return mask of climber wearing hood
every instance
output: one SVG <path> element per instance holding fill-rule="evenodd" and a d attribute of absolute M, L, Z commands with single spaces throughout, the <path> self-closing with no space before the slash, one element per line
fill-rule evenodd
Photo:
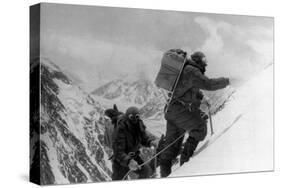
<path fill-rule="evenodd" d="M 113 155 L 112 164 L 113 162 L 112 168 L 113 172 L 112 176 L 112 180 L 122 180 L 129 170 L 135 171 L 134 172 L 139 175 L 139 179 L 145 178 L 149 178 L 152 174 L 152 170 L 150 169 L 149 165 L 145 165 L 141 167 L 138 166 L 144 162 L 141 158 L 139 149 L 143 146 L 146 147 L 157 146 L 157 139 L 151 135 L 147 133 L 146 128 L 141 119 L 140 114 L 138 108 L 134 107 L 131 107 L 127 109 L 125 114 L 118 120 L 117 124 L 115 137 L 113 141 Z"/>
<path fill-rule="evenodd" d="M 204 75 L 207 67 L 207 61 L 205 55 L 201 52 L 194 52 L 187 61 L 177 84 L 174 90 L 174 94 L 172 99 L 166 110 L 165 117 L 167 121 L 167 126 L 165 138 L 165 145 L 167 146 L 179 137 L 184 133 L 187 132 L 189 136 L 184 144 L 183 150 L 181 151 L 183 137 L 174 144 L 166 149 L 160 156 L 160 167 L 161 177 L 167 177 L 171 172 L 172 160 L 176 158 L 181 152 L 180 162 L 181 165 L 189 160 L 193 154 L 199 142 L 205 139 L 207 132 L 207 122 L 208 116 L 201 111 L 200 108 L 201 102 L 203 98 L 203 94 L 199 89 L 212 91 L 224 88 L 229 84 L 229 79 L 221 77 L 222 78 L 210 79 Z"/>

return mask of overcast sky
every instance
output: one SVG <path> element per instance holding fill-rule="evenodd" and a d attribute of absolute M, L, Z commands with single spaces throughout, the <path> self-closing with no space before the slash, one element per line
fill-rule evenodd
<path fill-rule="evenodd" d="M 41 49 L 42 55 L 53 61 L 89 91 L 110 80 L 126 76 L 133 78 L 145 77 L 154 80 L 160 66 L 160 60 L 164 51 L 173 48 L 182 48 L 189 53 L 199 50 L 206 54 L 209 64 L 207 70 L 207 76 L 227 76 L 245 80 L 255 74 L 268 64 L 273 62 L 273 19 L 267 17 L 239 16 L 168 11 L 135 9 L 71 5 L 43 4 L 41 11 Z"/>

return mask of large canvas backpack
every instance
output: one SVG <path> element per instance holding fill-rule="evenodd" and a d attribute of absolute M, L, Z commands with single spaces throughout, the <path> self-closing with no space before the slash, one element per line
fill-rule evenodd
<path fill-rule="evenodd" d="M 161 61 L 161 66 L 159 71 L 155 80 L 155 85 L 160 88 L 167 90 L 169 92 L 173 92 L 173 90 L 177 82 L 186 62 L 187 53 L 182 50 L 178 49 L 171 49 L 164 53 L 164 54 Z"/>

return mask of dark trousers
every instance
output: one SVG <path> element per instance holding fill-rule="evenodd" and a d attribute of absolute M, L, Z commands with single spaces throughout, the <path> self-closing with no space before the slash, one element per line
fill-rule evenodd
<path fill-rule="evenodd" d="M 198 144 L 201 141 L 206 137 L 207 131 L 207 124 L 205 120 L 202 120 L 201 115 L 200 116 L 201 111 L 190 112 L 183 110 L 179 113 L 169 114 L 166 115 L 167 125 L 166 133 L 165 138 L 165 142 L 164 146 L 167 146 L 179 137 L 186 132 L 189 134 L 189 138 L 184 145 L 184 154 L 188 153 L 192 155 Z M 180 154 L 184 137 L 183 137 L 168 148 L 161 154 L 160 159 L 160 167 L 161 177 L 167 177 L 171 172 L 172 160 L 176 158 Z M 184 157 L 192 157 L 187 155 Z M 184 160 L 187 161 L 189 160 Z"/>
<path fill-rule="evenodd" d="M 130 169 L 127 167 L 121 165 L 115 160 L 113 160 L 112 168 L 113 172 L 112 176 L 112 180 L 122 180 L 127 173 Z M 152 174 L 152 170 L 148 164 L 147 164 L 143 166 L 142 165 L 141 169 L 134 171 L 132 172 L 138 175 L 138 179 L 142 179 L 149 178 Z M 143 161 L 140 156 L 136 156 L 135 158 L 134 156 L 134 160 L 138 162 L 139 165 L 143 163 Z"/>

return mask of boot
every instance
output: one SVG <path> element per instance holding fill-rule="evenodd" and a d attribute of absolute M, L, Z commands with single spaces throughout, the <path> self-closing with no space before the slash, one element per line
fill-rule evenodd
<path fill-rule="evenodd" d="M 184 147 L 181 154 L 180 161 L 180 165 L 183 165 L 184 163 L 189 161 L 190 157 L 192 157 L 193 154 L 199 142 L 200 141 L 195 140 L 193 137 L 189 137 L 186 141 L 184 145 Z"/>
<path fill-rule="evenodd" d="M 166 177 L 170 175 L 171 171 L 172 164 L 172 160 L 164 159 L 163 161 L 163 158 L 160 162 L 160 171 L 161 177 Z"/>

